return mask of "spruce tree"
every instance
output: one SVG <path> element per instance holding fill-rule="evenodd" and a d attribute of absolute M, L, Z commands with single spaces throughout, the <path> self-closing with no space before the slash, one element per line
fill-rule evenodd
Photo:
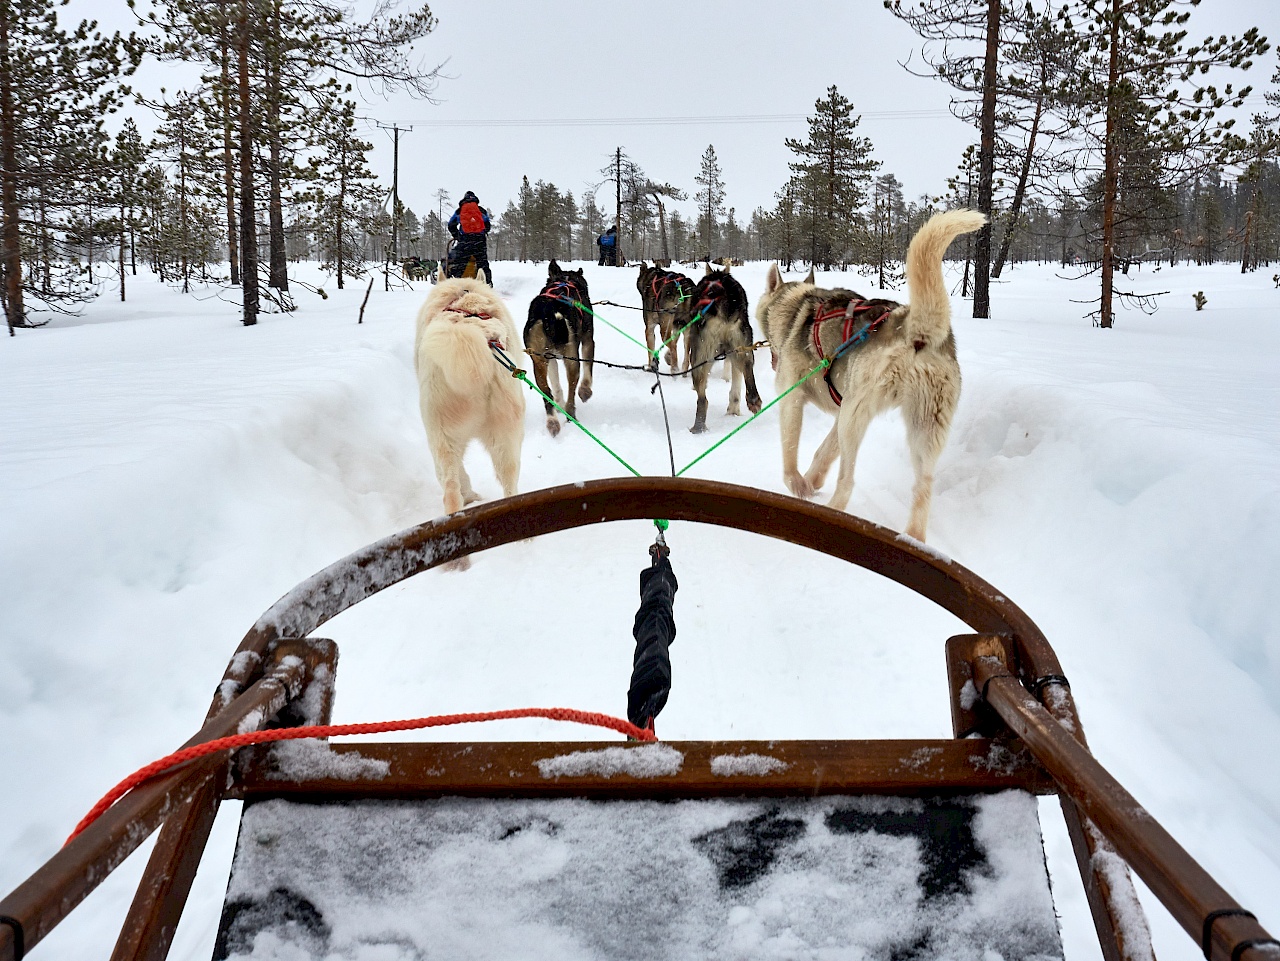
<path fill-rule="evenodd" d="M 714 241 L 718 233 L 719 214 L 725 199 L 725 192 L 721 169 L 713 145 L 708 146 L 701 159 L 699 172 L 694 179 L 701 189 L 696 193 L 695 198 L 699 211 L 697 229 L 703 239 L 703 248 L 706 258 L 711 259 Z"/>
<path fill-rule="evenodd" d="M 832 85 L 825 96 L 815 102 L 815 114 L 808 119 L 809 135 L 807 140 L 786 139 L 786 146 L 800 158 L 789 165 L 793 173 L 791 195 L 802 211 L 810 252 L 810 261 L 829 269 L 841 261 L 847 261 L 861 226 L 860 211 L 866 201 L 868 186 L 879 163 L 871 158 L 872 146 L 870 139 L 856 135 L 856 130 L 861 118 L 853 116 L 853 104 Z"/>

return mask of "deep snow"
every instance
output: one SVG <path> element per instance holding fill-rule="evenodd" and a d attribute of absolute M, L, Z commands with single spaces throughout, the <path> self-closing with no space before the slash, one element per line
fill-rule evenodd
<path fill-rule="evenodd" d="M 355 324 L 363 283 L 321 299 L 301 291 L 299 312 L 243 329 L 230 302 L 178 293 L 140 275 L 122 305 L 110 289 L 82 315 L 6 341 L 0 352 L 0 545 L 0 732 L 0 891 L 8 891 L 54 851 L 81 814 L 120 777 L 176 746 L 199 725 L 226 660 L 243 633 L 287 588 L 356 547 L 440 513 L 440 497 L 418 415 L 411 354 L 413 316 L 424 291 L 373 292 L 363 326 Z M 973 321 L 958 300 L 955 323 L 965 381 L 956 425 L 940 464 L 929 543 L 995 584 L 1039 622 L 1065 664 L 1094 752 L 1221 883 L 1275 932 L 1280 922 L 1280 620 L 1271 602 L 1280 567 L 1280 295 L 1267 276 L 1224 267 L 1143 270 L 1134 287 L 1171 291 L 1154 317 L 1126 311 L 1111 332 L 1080 319 L 1095 282 L 1068 283 L 1051 267 L 1024 266 L 993 287 L 995 320 Z M 898 586 L 803 550 L 741 533 L 684 524 L 668 532 L 679 581 L 674 691 L 658 726 L 664 738 L 935 737 L 950 731 L 941 644 L 959 623 Z M 630 625 L 652 526 L 636 522 L 564 533 L 479 555 L 468 574 L 429 573 L 374 598 L 324 627 L 342 649 L 335 720 L 346 722 L 542 704 L 622 713 L 631 659 Z M 668 471 L 661 414 L 645 375 L 597 368 L 596 395 L 579 409 L 585 422 L 643 472 Z M 900 422 L 893 414 L 872 425 L 860 457 L 851 511 L 894 528 L 905 523 L 911 478 Z M 539 404 L 529 398 L 521 490 L 617 474 L 621 469 L 575 429 L 548 438 Z M 38 948 L 34 957 L 80 959 L 109 951 L 143 860 L 139 854 Z M 209 957 L 239 809 L 229 804 L 219 821 L 171 957 Z M 1042 819 L 1068 959 L 1097 957 L 1092 927 L 1056 804 L 1041 803 Z M 696 466 L 692 474 L 781 490 L 776 416 L 767 415 Z M 681 382 L 666 385 L 679 466 L 738 423 L 724 414 L 728 385 L 713 377 L 708 435 L 690 436 L 694 396 Z M 432 733 L 435 738 L 597 738 L 591 731 L 531 720 Z M 498 288 L 519 318 L 545 275 L 545 265 L 497 264 Z M 1191 941 L 1148 896 L 1158 958 L 1198 958 Z M 593 298 L 638 304 L 633 271 L 587 267 Z M 634 363 L 639 349 L 600 325 L 598 357 Z M 499 493 L 486 457 L 474 449 L 467 466 L 483 496 Z M 810 411 L 801 457 L 811 455 L 828 418 Z M 738 270 L 753 302 L 762 289 L 765 264 Z M 601 307 L 603 315 L 639 336 L 638 312 Z M 766 357 L 756 367 L 765 399 L 774 395 Z M 873 293 L 861 277 L 824 279 Z M 1205 312 L 1193 311 L 1194 290 L 1208 296 Z"/>

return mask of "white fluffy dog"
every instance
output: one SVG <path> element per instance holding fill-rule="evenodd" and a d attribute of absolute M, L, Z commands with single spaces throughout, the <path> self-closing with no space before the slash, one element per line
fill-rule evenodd
<path fill-rule="evenodd" d="M 504 303 L 483 278 L 441 279 L 431 292 L 416 317 L 415 365 L 420 388 L 420 407 L 443 496 L 445 513 L 452 513 L 479 499 L 463 466 L 463 455 L 470 441 L 477 438 L 488 450 L 505 497 L 516 493 L 524 431 L 525 402 L 522 385 L 494 359 L 489 344 L 499 345 L 509 354 L 522 348 L 519 333 Z"/>

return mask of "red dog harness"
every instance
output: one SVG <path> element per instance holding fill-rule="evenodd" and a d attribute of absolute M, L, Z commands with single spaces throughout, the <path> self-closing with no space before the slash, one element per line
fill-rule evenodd
<path fill-rule="evenodd" d="M 722 282 L 718 280 L 712 280 L 706 284 L 703 295 L 694 306 L 694 315 L 702 314 L 714 304 L 716 300 L 724 296 L 724 286 Z"/>
<path fill-rule="evenodd" d="M 549 284 L 542 290 L 539 296 L 563 302 L 567 302 L 576 307 L 580 307 L 579 298 L 579 290 L 572 281 L 562 280 Z"/>
<path fill-rule="evenodd" d="M 815 312 L 812 323 L 812 339 L 819 360 L 826 360 L 821 341 L 821 325 L 830 319 L 843 318 L 842 337 L 841 343 L 831 357 L 831 363 L 824 372 L 824 379 L 832 399 L 838 407 L 842 404 L 842 396 L 831 380 L 834 362 L 867 339 L 880 328 L 894 309 L 893 305 L 873 304 L 861 299 L 852 299 L 844 306 L 823 301 Z M 876 310 L 881 310 L 880 315 L 868 321 L 864 314 Z M 854 327 L 861 320 L 862 325 L 855 332 Z"/>
<path fill-rule="evenodd" d="M 484 320 L 492 319 L 492 315 L 485 313 L 475 313 L 457 308 L 451 307 L 444 308 L 442 312 L 449 312 L 458 313 L 466 316 Z"/>
<path fill-rule="evenodd" d="M 680 301 L 683 302 L 687 295 L 680 283 L 681 280 L 688 280 L 681 275 L 671 272 L 663 272 L 656 273 L 651 280 L 651 293 L 652 299 L 655 305 L 667 287 L 676 286 Z"/>

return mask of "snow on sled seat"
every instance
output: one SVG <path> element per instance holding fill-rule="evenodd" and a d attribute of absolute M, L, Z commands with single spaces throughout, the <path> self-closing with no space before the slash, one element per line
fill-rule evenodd
<path fill-rule="evenodd" d="M 945 958 L 957 961 L 1060 959 L 1063 955 L 1045 868 L 1036 799 L 1023 790 L 942 798 L 855 797 L 632 800 L 445 798 L 411 801 L 352 801 L 318 804 L 276 798 L 246 806 L 214 956 L 217 961 L 236 959 L 550 959 L 813 958 Z"/>

